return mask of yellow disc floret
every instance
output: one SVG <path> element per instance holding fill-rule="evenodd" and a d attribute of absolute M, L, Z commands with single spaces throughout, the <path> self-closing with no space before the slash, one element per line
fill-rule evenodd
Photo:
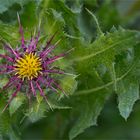
<path fill-rule="evenodd" d="M 32 53 L 28 53 L 26 54 L 22 57 L 21 57 L 16 60 L 16 64 L 14 65 L 15 67 L 16 75 L 23 80 L 26 78 L 29 80 L 30 80 L 37 77 L 40 73 L 41 74 L 42 67 L 41 64 L 41 59 L 37 56 L 35 55 L 37 54 Z"/>

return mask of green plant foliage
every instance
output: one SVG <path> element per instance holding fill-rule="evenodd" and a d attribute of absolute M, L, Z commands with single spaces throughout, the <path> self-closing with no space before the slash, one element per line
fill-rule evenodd
<path fill-rule="evenodd" d="M 23 0 L 9 0 L 11 1 L 7 0 L 1 0 L 0 3 L 1 7 L 0 8 L 1 9 L 0 12 L 1 13 L 2 13 L 8 10 L 13 4 L 17 3 L 21 5 L 22 5 L 28 1 L 26 0 L 21 1 Z"/>
<path fill-rule="evenodd" d="M 127 19 L 122 16 L 118 10 L 119 4 L 114 2 L 111 0 L 100 1 L 96 0 L 77 0 L 75 1 L 63 0 L 2 0 L 0 2 L 0 52 L 1 54 L 5 53 L 3 43 L 9 43 L 14 48 L 20 44 L 21 37 L 20 39 L 17 17 L 17 12 L 19 13 L 24 30 L 25 39 L 30 40 L 31 34 L 35 34 L 40 27 L 40 35 L 38 49 L 42 47 L 40 44 L 45 44 L 55 32 L 56 35 L 51 43 L 57 46 L 53 53 L 58 54 L 71 50 L 64 59 L 61 59 L 53 64 L 66 72 L 63 76 L 55 75 L 51 75 L 58 79 L 57 81 L 64 91 L 62 92 L 54 93 L 44 86 L 43 92 L 47 95 L 49 104 L 52 106 L 52 110 L 49 106 L 38 93 L 36 98 L 33 97 L 28 99 L 25 98 L 26 90 L 29 89 L 25 89 L 14 98 L 5 112 L 1 113 L 9 98 L 13 89 L 2 90 L 3 86 L 8 80 L 6 75 L 0 75 L 0 139 L 17 139 L 21 140 L 30 139 L 68 139 L 72 140 L 85 138 L 90 139 L 94 139 L 94 135 L 97 131 L 88 131 L 94 127 L 90 127 L 98 124 L 99 129 L 102 124 L 102 120 L 98 119 L 99 116 L 104 118 L 110 124 L 114 122 L 110 119 L 117 120 L 116 113 L 120 114 L 114 110 L 112 115 L 106 115 L 107 113 L 103 116 L 102 111 L 111 110 L 113 105 L 118 105 L 118 111 L 126 121 L 132 112 L 138 112 L 135 108 L 135 103 L 139 100 L 140 68 L 140 32 L 135 25 L 137 21 L 130 22 L 135 19 L 131 13 L 131 8 L 127 10 L 131 17 Z M 105 137 L 104 130 L 105 129 L 101 130 L 102 135 L 98 135 L 95 139 Z M 112 102 L 110 108 L 106 108 L 106 103 Z M 118 102 L 111 101 L 113 96 Z M 132 5 L 132 7 L 133 11 L 138 11 L 133 8 L 136 6 Z M 129 27 L 137 28 L 132 31 Z M 0 63 L 4 61 L 0 57 Z M 115 135 L 113 131 L 111 135 Z M 140 125 L 137 126 L 139 129 Z"/>
<path fill-rule="evenodd" d="M 73 111 L 74 109 L 78 117 L 76 120 L 78 120 L 72 128 L 69 134 L 70 139 L 72 139 L 82 132 L 87 128 L 92 125 L 96 125 L 97 123 L 97 117 L 99 116 L 100 112 L 102 109 L 106 100 L 107 100 L 110 95 L 110 91 L 106 90 L 107 89 L 102 89 L 102 90 L 95 92 L 90 92 L 90 94 L 87 93 L 89 92 L 84 92 L 86 93 L 77 97 L 74 97 L 73 105 Z M 87 84 L 87 85 L 84 86 L 98 86 L 102 84 L 102 82 L 100 78 L 98 76 L 96 72 L 97 71 L 93 71 L 93 73 L 91 76 L 89 73 L 85 79 L 83 75 L 83 82 Z M 90 82 L 92 81 L 92 78 L 94 78 L 94 83 Z"/>
<path fill-rule="evenodd" d="M 25 99 L 24 95 L 19 95 L 14 99 L 13 99 L 10 105 L 9 109 L 10 115 L 14 115 L 12 114 L 15 113 L 18 108 L 22 105 Z M 20 94 L 22 94 L 21 92 Z"/>
<path fill-rule="evenodd" d="M 9 131 L 11 126 L 10 121 L 9 113 L 8 112 L 4 112 L 4 113 L 0 113 L 0 135 L 1 135 L 5 134 L 3 135 L 8 134 Z M 1 103 L 0 112 L 2 112 L 3 106 L 4 108 L 4 103 L 5 103 L 3 99 L 2 98 L 1 96 L 0 102 L 1 100 L 0 105 Z"/>
<path fill-rule="evenodd" d="M 37 121 L 43 117 L 45 117 L 44 114 L 44 113 L 46 110 L 46 105 L 42 103 L 34 103 L 33 106 L 32 106 L 27 114 L 27 115 L 29 118 L 31 122 L 36 122 Z"/>
<path fill-rule="evenodd" d="M 136 100 L 137 101 L 139 98 L 139 86 L 138 82 L 134 81 L 135 82 L 127 81 L 127 79 L 125 80 L 123 80 L 118 83 L 121 84 L 117 87 L 119 87 L 118 90 L 119 105 L 118 105 L 120 112 L 121 115 L 126 119 L 128 118 L 132 110 L 132 108 Z"/>

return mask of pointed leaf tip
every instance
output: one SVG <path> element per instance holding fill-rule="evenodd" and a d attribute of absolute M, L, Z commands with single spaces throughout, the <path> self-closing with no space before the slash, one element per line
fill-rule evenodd
<path fill-rule="evenodd" d="M 132 111 L 133 107 L 133 106 L 135 103 L 139 98 L 139 86 L 138 82 L 135 81 L 131 82 L 127 80 L 123 80 L 123 81 L 119 83 L 118 92 L 119 105 L 118 106 L 120 113 L 121 117 L 122 116 L 126 121 Z"/>

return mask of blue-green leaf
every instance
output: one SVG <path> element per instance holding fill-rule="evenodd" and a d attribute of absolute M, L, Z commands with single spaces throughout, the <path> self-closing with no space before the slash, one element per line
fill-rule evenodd
<path fill-rule="evenodd" d="M 129 116 L 133 108 L 134 103 L 139 99 L 139 83 L 135 79 L 132 81 L 126 79 L 121 81 L 118 84 L 118 89 L 117 91 L 118 95 L 118 99 L 119 103 L 118 106 L 121 116 L 127 120 L 127 119 Z"/>

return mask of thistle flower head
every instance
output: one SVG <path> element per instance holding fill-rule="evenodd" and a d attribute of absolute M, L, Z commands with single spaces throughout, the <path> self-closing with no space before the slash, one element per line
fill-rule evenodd
<path fill-rule="evenodd" d="M 29 89 L 27 90 L 34 96 L 36 96 L 36 90 L 40 90 L 40 95 L 44 98 L 50 107 L 51 109 L 51 105 L 49 103 L 45 93 L 43 92 L 43 88 L 44 86 L 50 89 L 54 92 L 58 92 L 58 90 L 59 90 L 66 95 L 62 88 L 60 86 L 56 81 L 51 75 L 54 74 L 64 74 L 64 71 L 60 70 L 59 68 L 53 67 L 52 63 L 65 56 L 69 51 L 65 53 L 60 54 L 56 56 L 55 56 L 51 53 L 56 47 L 56 45 L 52 45 L 51 43 L 56 33 L 48 40 L 45 47 L 40 50 L 37 49 L 38 42 L 39 40 L 40 32 L 38 32 L 38 35 L 34 37 L 31 37 L 30 41 L 25 41 L 23 30 L 22 26 L 21 25 L 19 16 L 18 15 L 19 26 L 20 26 L 19 30 L 21 35 L 21 44 L 18 48 L 14 49 L 12 48 L 10 44 L 6 44 L 4 45 L 5 49 L 10 53 L 4 54 L 6 55 L 0 54 L 1 58 L 7 60 L 3 62 L 5 63 L 1 65 L 0 66 L 0 74 L 10 74 L 10 77 L 8 82 L 3 88 L 3 90 L 9 88 L 16 88 L 16 89 L 9 100 L 3 111 L 6 109 L 12 100 L 19 92 L 19 91 L 23 89 L 23 86 Z"/>
<path fill-rule="evenodd" d="M 29 80 L 33 80 L 31 79 L 38 77 L 40 73 L 41 74 L 42 73 L 41 58 L 40 58 L 34 53 L 26 53 L 28 54 L 24 54 L 24 56 L 17 59 L 16 58 L 16 62 L 14 66 L 15 66 L 16 75 L 23 80 L 26 78 Z"/>

